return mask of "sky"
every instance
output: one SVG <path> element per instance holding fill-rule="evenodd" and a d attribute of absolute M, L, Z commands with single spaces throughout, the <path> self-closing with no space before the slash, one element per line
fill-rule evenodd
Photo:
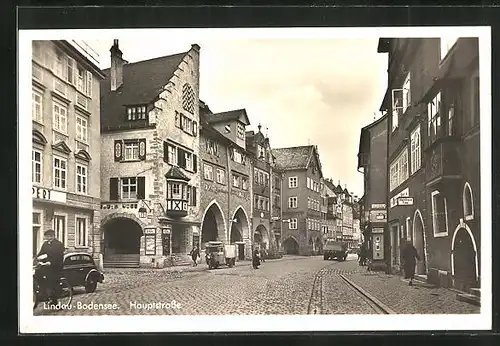
<path fill-rule="evenodd" d="M 379 110 L 387 84 L 387 54 L 377 53 L 378 37 L 358 38 L 319 37 L 315 38 L 273 37 L 269 38 L 245 36 L 240 38 L 184 37 L 180 35 L 171 35 L 166 31 L 162 36 L 136 35 L 129 37 L 117 37 L 125 60 L 132 62 L 188 51 L 193 43 L 200 45 L 200 99 L 207 103 L 213 112 L 218 112 L 246 108 L 251 123 L 246 130 L 257 130 L 257 125 L 261 123 L 263 133 L 267 129 L 272 148 L 299 146 L 311 144 L 317 145 L 324 177 L 332 179 L 360 198 L 363 194 L 363 175 L 357 171 L 357 156 L 361 129 L 381 116 Z M 110 67 L 110 48 L 114 40 L 106 38 L 101 40 L 85 40 L 99 54 L 100 68 Z"/>

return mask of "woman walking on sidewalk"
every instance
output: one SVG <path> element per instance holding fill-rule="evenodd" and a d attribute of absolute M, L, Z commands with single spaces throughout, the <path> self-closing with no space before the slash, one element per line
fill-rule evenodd
<path fill-rule="evenodd" d="M 412 283 L 415 274 L 416 260 L 420 260 L 419 256 L 416 249 L 410 241 L 408 241 L 405 246 L 402 253 L 402 257 L 404 262 L 404 267 L 405 279 L 409 279 L 409 286 L 411 286 L 414 284 Z"/>
<path fill-rule="evenodd" d="M 198 246 L 196 244 L 191 251 L 190 254 L 193 261 L 193 266 L 197 266 L 197 260 L 199 256 L 201 258 Z"/>

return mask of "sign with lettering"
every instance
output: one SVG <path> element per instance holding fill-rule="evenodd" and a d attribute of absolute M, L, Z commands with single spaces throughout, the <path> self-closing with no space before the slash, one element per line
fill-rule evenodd
<path fill-rule="evenodd" d="M 404 205 L 413 205 L 413 197 L 399 197 L 397 201 L 397 203 L 399 206 Z"/>
<path fill-rule="evenodd" d="M 371 211 L 370 212 L 370 222 L 385 222 L 387 218 L 387 214 L 386 210 L 373 210 Z"/>
<path fill-rule="evenodd" d="M 154 228 L 148 228 L 144 230 L 144 233 L 147 234 L 156 234 L 156 229 Z"/>
<path fill-rule="evenodd" d="M 42 188 L 40 187 L 32 186 L 32 198 L 47 200 L 59 202 L 64 203 L 66 203 L 66 193 L 58 191 L 47 189 Z"/>
<path fill-rule="evenodd" d="M 386 209 L 386 204 L 384 203 L 375 203 L 371 204 L 371 209 Z"/>
<path fill-rule="evenodd" d="M 373 234 L 380 234 L 382 233 L 383 235 L 384 231 L 384 228 L 373 228 L 372 231 Z"/>
<path fill-rule="evenodd" d="M 409 197 L 409 188 L 407 188 L 405 189 L 391 198 L 390 201 L 390 208 L 392 208 L 398 205 L 398 198 L 403 197 Z"/>
<path fill-rule="evenodd" d="M 148 234 L 148 235 L 145 236 L 145 255 L 155 255 L 156 253 L 156 237 L 157 236 Z"/>

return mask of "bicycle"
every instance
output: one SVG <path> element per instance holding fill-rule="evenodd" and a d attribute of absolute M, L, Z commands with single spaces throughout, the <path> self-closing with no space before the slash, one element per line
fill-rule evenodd
<path fill-rule="evenodd" d="M 45 301 L 49 298 L 47 295 L 46 289 L 47 285 L 46 281 L 47 279 L 46 275 L 39 273 L 39 269 L 45 266 L 50 265 L 50 262 L 42 262 L 42 260 L 46 259 L 48 255 L 42 255 L 37 257 L 35 263 L 33 267 L 33 309 L 37 309 L 36 308 L 40 302 Z M 71 285 L 65 277 L 60 277 L 56 289 L 56 295 L 58 303 L 57 302 L 56 307 L 67 307 L 71 305 L 72 299 L 73 289 Z"/>

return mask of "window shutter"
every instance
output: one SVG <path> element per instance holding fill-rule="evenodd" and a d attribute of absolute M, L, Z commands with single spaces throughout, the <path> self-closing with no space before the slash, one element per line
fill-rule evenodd
<path fill-rule="evenodd" d="M 163 161 L 167 163 L 168 163 L 168 145 L 164 140 L 163 145 Z"/>
<path fill-rule="evenodd" d="M 183 131 L 184 130 L 184 126 L 185 118 L 180 112 L 179 114 L 180 123 L 180 127 Z"/>
<path fill-rule="evenodd" d="M 92 73 L 90 71 L 86 71 L 87 76 L 86 80 L 87 84 L 86 92 L 89 97 L 92 97 Z"/>
<path fill-rule="evenodd" d="M 197 205 L 197 188 L 193 186 L 192 189 L 192 193 L 191 191 L 192 197 L 192 205 L 195 206 Z"/>
<path fill-rule="evenodd" d="M 117 178 L 110 178 L 110 200 L 113 201 L 117 201 L 118 199 L 118 193 L 119 179 Z"/>
<path fill-rule="evenodd" d="M 177 156 L 178 160 L 177 165 L 180 167 L 185 168 L 185 157 L 184 150 L 180 149 L 182 148 L 177 148 Z"/>
<path fill-rule="evenodd" d="M 116 161 L 120 161 L 122 160 L 123 144 L 122 140 L 115 140 L 114 143 L 114 160 Z"/>
<path fill-rule="evenodd" d="M 139 159 L 141 160 L 145 160 L 146 158 L 146 139 L 140 139 L 139 142 Z"/>
<path fill-rule="evenodd" d="M 235 149 L 234 148 L 230 148 L 230 156 L 231 160 L 234 160 L 234 151 Z"/>
<path fill-rule="evenodd" d="M 140 199 L 145 199 L 145 177 L 138 177 L 137 180 L 137 198 Z"/>
<path fill-rule="evenodd" d="M 193 170 L 196 174 L 197 170 L 197 155 L 193 154 Z"/>

